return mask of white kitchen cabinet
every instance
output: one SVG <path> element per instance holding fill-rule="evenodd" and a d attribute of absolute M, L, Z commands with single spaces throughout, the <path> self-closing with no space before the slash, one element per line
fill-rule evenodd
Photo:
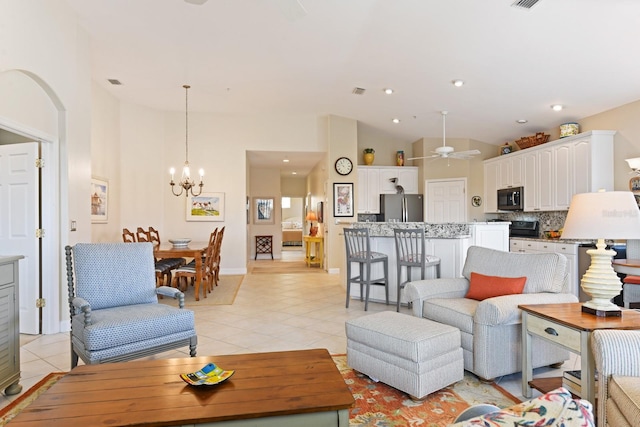
<path fill-rule="evenodd" d="M 418 182 L 418 167 L 411 166 L 397 167 L 388 166 L 390 167 L 379 167 L 380 187 L 380 194 L 397 194 L 396 185 L 399 185 L 403 187 L 405 194 L 420 194 Z M 396 183 L 391 181 L 396 178 Z"/>
<path fill-rule="evenodd" d="M 375 168 L 361 167 L 358 167 L 358 172 L 357 195 L 358 193 L 357 212 L 360 213 L 376 214 L 380 213 L 380 187 L 379 189 L 380 182 L 379 169 Z"/>
<path fill-rule="evenodd" d="M 474 246 L 480 246 L 492 249 L 504 251 L 509 251 L 509 222 L 496 222 L 494 223 L 484 223 L 470 224 L 471 237 L 470 244 Z"/>
<path fill-rule="evenodd" d="M 556 242 L 540 240 L 515 239 L 513 237 L 510 241 L 510 252 L 535 253 L 562 253 L 568 260 L 567 266 L 571 292 L 579 298 L 579 289 L 578 264 L 578 244 L 559 241 Z"/>
<path fill-rule="evenodd" d="M 485 213 L 497 212 L 495 197 L 497 189 L 523 185 L 524 189 L 524 211 L 556 211 L 568 209 L 573 195 L 581 193 L 597 191 L 602 188 L 609 191 L 613 190 L 613 146 L 615 131 L 607 131 L 595 130 L 551 142 L 496 158 L 486 160 L 484 164 L 485 194 Z"/>
<path fill-rule="evenodd" d="M 19 288 L 18 273 L 19 267 L 18 262 L 23 256 L 15 256 L 11 257 L 0 257 L 0 314 L 0 340 L 3 349 L 0 353 L 0 389 L 4 389 L 6 395 L 21 393 L 22 387 L 19 383 L 20 377 L 20 352 L 19 329 L 19 307 L 18 302 Z"/>

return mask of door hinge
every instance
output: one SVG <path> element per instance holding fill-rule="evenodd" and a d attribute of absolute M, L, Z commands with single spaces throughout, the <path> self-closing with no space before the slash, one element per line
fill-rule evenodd
<path fill-rule="evenodd" d="M 46 306 L 46 302 L 44 298 L 39 298 L 37 299 L 36 300 L 36 308 L 44 308 Z"/>
<path fill-rule="evenodd" d="M 39 158 L 35 160 L 35 167 L 38 168 L 43 168 L 45 166 L 45 162 L 44 159 L 40 158 Z"/>
<path fill-rule="evenodd" d="M 36 229 L 36 234 L 35 232 L 36 238 L 43 238 L 45 235 L 45 230 L 43 229 Z"/>

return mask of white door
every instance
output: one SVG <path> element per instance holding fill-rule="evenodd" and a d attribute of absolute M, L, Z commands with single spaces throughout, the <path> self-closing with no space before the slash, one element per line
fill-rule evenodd
<path fill-rule="evenodd" d="M 36 237 L 36 231 L 39 227 L 39 170 L 35 164 L 39 151 L 39 143 L 34 142 L 0 146 L 0 255 L 22 255 L 26 258 L 19 261 L 19 282 L 20 332 L 28 334 L 40 334 L 40 311 L 36 306 L 36 300 L 40 294 L 40 239 Z"/>
<path fill-rule="evenodd" d="M 467 222 L 466 187 L 466 179 L 452 179 L 448 180 L 426 180 L 427 197 L 426 222 L 435 223 L 460 222 Z"/>

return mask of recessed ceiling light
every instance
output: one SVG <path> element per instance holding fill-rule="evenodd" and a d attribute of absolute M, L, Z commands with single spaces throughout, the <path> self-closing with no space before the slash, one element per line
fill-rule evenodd
<path fill-rule="evenodd" d="M 400 123 L 400 119 L 396 118 L 395 118 L 391 120 L 393 121 L 392 122 L 396 124 Z"/>
<path fill-rule="evenodd" d="M 281 160 L 285 163 L 287 163 L 291 161 L 288 159 L 285 159 Z"/>
<path fill-rule="evenodd" d="M 555 105 L 551 105 L 551 108 L 555 111 L 560 111 L 564 109 L 563 105 L 557 104 L 553 104 Z"/>
<path fill-rule="evenodd" d="M 297 175 L 297 173 L 298 172 L 294 171 L 293 170 L 292 175 Z"/>
<path fill-rule="evenodd" d="M 388 94 L 389 95 L 394 93 L 394 90 L 390 88 L 385 88 L 384 90 L 385 94 Z"/>
<path fill-rule="evenodd" d="M 452 84 L 457 87 L 460 87 L 464 85 L 464 81 L 459 79 L 457 79 L 452 81 Z"/>
<path fill-rule="evenodd" d="M 524 124 L 528 122 L 528 120 L 524 119 L 519 119 L 515 121 L 520 124 Z"/>

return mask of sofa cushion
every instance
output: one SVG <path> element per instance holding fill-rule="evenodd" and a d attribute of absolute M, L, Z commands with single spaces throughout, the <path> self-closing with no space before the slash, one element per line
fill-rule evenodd
<path fill-rule="evenodd" d="M 472 272 L 493 276 L 510 277 L 528 277 L 523 292 L 525 293 L 554 292 L 552 293 L 569 292 L 568 283 L 567 258 L 563 254 L 553 253 L 538 253 L 540 254 L 507 252 L 472 246 L 468 249 L 467 258 L 462 273 L 464 277 L 470 280 Z"/>
<path fill-rule="evenodd" d="M 608 388 L 609 394 L 609 399 L 615 401 L 617 409 L 629 425 L 636 425 L 637 420 L 640 420 L 640 382 L 637 377 L 613 375 L 609 380 Z M 615 419 L 611 417 L 609 411 L 607 411 L 607 420 L 609 425 L 623 425 L 622 422 L 619 424 L 614 423 Z"/>
<path fill-rule="evenodd" d="M 521 294 L 524 288 L 526 281 L 526 277 L 509 277 L 489 276 L 473 272 L 471 272 L 469 289 L 465 297 L 480 301 L 489 298 L 506 295 L 517 294 Z"/>
<path fill-rule="evenodd" d="M 464 298 L 437 298 L 433 299 L 425 300 L 423 306 L 423 316 L 427 319 L 432 320 L 436 322 L 455 327 L 466 333 L 473 334 L 474 315 L 480 301 Z"/>

